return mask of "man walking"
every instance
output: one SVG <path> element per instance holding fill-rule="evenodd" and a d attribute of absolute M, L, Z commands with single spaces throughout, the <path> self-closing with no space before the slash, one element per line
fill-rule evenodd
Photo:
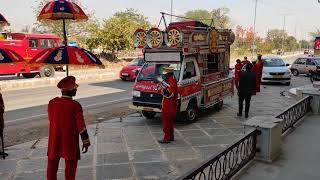
<path fill-rule="evenodd" d="M 256 92 L 260 92 L 261 78 L 262 78 L 263 66 L 262 55 L 260 54 L 258 54 L 257 58 L 256 67 L 255 65 L 256 77 Z"/>
<path fill-rule="evenodd" d="M 164 135 L 163 139 L 158 141 L 160 143 L 169 143 L 174 140 L 174 120 L 176 115 L 177 109 L 177 82 L 175 78 L 173 73 L 174 69 L 173 67 L 166 67 L 164 68 L 165 76 L 165 80 L 168 85 L 169 85 L 166 89 L 162 89 L 161 92 L 163 96 L 162 105 L 162 123 Z"/>
<path fill-rule="evenodd" d="M 82 149 L 83 153 L 86 153 L 90 144 L 89 137 L 86 128 L 82 107 L 78 102 L 71 98 L 76 95 L 78 84 L 77 86 L 75 77 L 71 76 L 67 76 L 58 83 L 57 87 L 61 90 L 62 96 L 50 100 L 48 107 L 49 126 L 49 130 L 48 153 L 47 180 L 57 180 L 57 171 L 59 166 L 59 162 L 60 158 L 65 158 L 65 180 L 75 180 L 77 165 L 79 158 L 80 160 L 79 138 L 79 134 L 81 137 L 83 145 Z"/>
<path fill-rule="evenodd" d="M 239 74 L 241 70 L 242 66 L 241 61 L 240 59 L 237 59 L 236 62 L 234 75 L 235 85 L 238 90 L 239 87 Z"/>
<path fill-rule="evenodd" d="M 1 143 L 1 147 L 2 147 L 0 151 L 0 154 L 3 158 L 4 160 L 5 158 L 8 154 L 4 152 L 4 133 L 3 135 L 4 131 L 4 115 L 5 107 L 4 102 L 2 97 L 2 93 L 0 91 L 0 133 Z"/>
<path fill-rule="evenodd" d="M 249 63 L 247 64 L 246 65 L 246 71 L 240 72 L 239 87 L 238 93 L 239 99 L 239 111 L 237 115 L 240 116 L 242 116 L 243 108 L 243 101 L 245 101 L 245 118 L 248 118 L 249 112 L 250 104 L 252 93 L 255 90 L 256 86 L 256 77 L 254 73 L 252 71 L 251 73 L 252 65 L 253 64 Z"/>

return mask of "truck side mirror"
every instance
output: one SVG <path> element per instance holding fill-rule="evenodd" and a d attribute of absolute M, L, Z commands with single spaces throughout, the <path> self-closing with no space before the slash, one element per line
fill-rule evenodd
<path fill-rule="evenodd" d="M 286 66 L 290 66 L 290 64 L 286 64 Z"/>

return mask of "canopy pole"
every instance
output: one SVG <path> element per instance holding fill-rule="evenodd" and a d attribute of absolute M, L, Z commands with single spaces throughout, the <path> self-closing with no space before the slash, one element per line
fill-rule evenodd
<path fill-rule="evenodd" d="M 66 29 L 65 25 L 66 27 L 65 23 L 65 19 L 61 19 L 63 20 L 63 28 L 64 40 L 64 44 L 66 47 L 68 42 L 67 37 Z M 68 62 L 69 64 L 68 60 L 69 61 L 67 58 L 66 67 L 66 74 L 68 77 L 69 72 L 68 74 Z"/>

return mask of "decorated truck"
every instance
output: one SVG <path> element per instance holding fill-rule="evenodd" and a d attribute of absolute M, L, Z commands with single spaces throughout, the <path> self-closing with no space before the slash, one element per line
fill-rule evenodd
<path fill-rule="evenodd" d="M 56 69 L 52 66 L 45 65 L 43 66 L 30 66 L 28 63 L 32 58 L 43 50 L 49 48 L 58 47 L 60 43 L 59 37 L 55 35 L 49 34 L 35 34 L 15 33 L 5 34 L 6 39 L 0 39 L 0 48 L 6 48 L 14 51 L 23 57 L 25 62 L 16 64 L 0 64 L 0 75 L 11 74 L 15 74 L 20 75 L 21 73 L 23 77 L 28 78 L 32 78 L 39 74 L 42 77 L 50 77 L 54 76 L 56 70 L 60 70 L 64 67 L 56 67 Z"/>
<path fill-rule="evenodd" d="M 154 80 L 162 75 L 163 68 L 169 66 L 174 68 L 174 75 L 177 81 L 178 89 L 178 117 L 182 118 L 190 122 L 196 121 L 199 110 L 214 107 L 221 108 L 223 104 L 223 98 L 234 94 L 234 87 L 233 78 L 229 78 L 230 50 L 230 46 L 233 42 L 235 38 L 233 32 L 228 29 L 218 29 L 206 25 L 198 21 L 189 21 L 187 22 L 178 22 L 170 23 L 166 30 L 162 31 L 157 28 L 152 28 L 147 31 L 139 29 L 135 32 L 134 37 L 135 47 L 143 49 L 145 61 L 146 62 L 139 72 L 133 87 L 133 95 L 131 108 L 140 110 L 145 117 L 149 119 L 154 117 L 156 113 L 160 113 L 162 108 L 162 96 L 159 91 L 160 87 L 159 81 Z"/>

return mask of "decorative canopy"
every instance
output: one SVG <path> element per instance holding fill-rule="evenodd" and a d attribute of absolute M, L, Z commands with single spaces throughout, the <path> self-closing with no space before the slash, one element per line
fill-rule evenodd
<path fill-rule="evenodd" d="M 7 20 L 6 20 L 2 14 L 0 14 L 0 25 L 8 25 L 9 26 L 10 25 Z"/>
<path fill-rule="evenodd" d="M 23 59 L 20 55 L 13 51 L 9 49 L 4 48 L 0 48 L 0 64 L 13 63 L 25 62 L 24 61 Z"/>
<path fill-rule="evenodd" d="M 34 65 L 37 64 L 37 65 L 42 64 L 65 65 L 75 65 L 92 66 L 90 65 L 103 67 L 103 65 L 101 61 L 92 53 L 88 50 L 76 47 L 68 46 L 62 46 L 60 47 L 47 49 L 41 52 L 32 59 L 29 63 Z"/>
<path fill-rule="evenodd" d="M 38 16 L 38 20 L 58 20 L 67 19 L 83 21 L 89 20 L 87 16 L 81 8 L 81 7 L 74 3 L 67 0 L 56 0 L 50 2 L 45 5 Z"/>

